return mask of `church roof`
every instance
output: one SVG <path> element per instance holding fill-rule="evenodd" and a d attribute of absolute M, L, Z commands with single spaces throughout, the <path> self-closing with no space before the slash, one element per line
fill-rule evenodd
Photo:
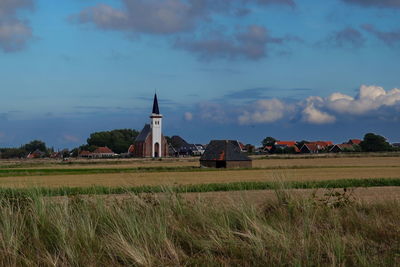
<path fill-rule="evenodd" d="M 252 161 L 249 157 L 242 153 L 238 141 L 232 140 L 212 140 L 206 149 L 203 155 L 200 160 L 205 160 L 210 161 L 208 160 L 229 161 Z"/>
<path fill-rule="evenodd" d="M 144 128 L 142 130 L 135 140 L 135 142 L 144 142 L 147 138 L 150 133 L 151 133 L 151 129 L 150 124 L 145 124 Z"/>
<path fill-rule="evenodd" d="M 155 93 L 154 98 L 153 106 L 152 113 L 153 114 L 160 114 L 159 109 L 157 96 Z"/>

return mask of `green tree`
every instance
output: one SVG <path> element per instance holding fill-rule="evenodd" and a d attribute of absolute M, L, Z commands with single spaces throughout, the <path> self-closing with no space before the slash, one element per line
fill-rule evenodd
<path fill-rule="evenodd" d="M 139 133 L 138 131 L 130 129 L 117 129 L 117 130 L 98 132 L 92 133 L 87 140 L 87 146 L 83 146 L 82 148 L 86 148 L 90 151 L 98 147 L 102 147 L 107 146 L 116 153 L 122 153 L 127 152 L 130 145 L 132 144 Z"/>
<path fill-rule="evenodd" d="M 263 147 L 268 146 L 273 146 L 277 140 L 275 138 L 271 137 L 267 137 L 263 139 L 261 143 L 262 143 Z"/>
<path fill-rule="evenodd" d="M 384 137 L 373 133 L 367 133 L 364 137 L 363 141 L 360 144 L 362 151 L 369 152 L 373 152 L 390 151 L 391 147 Z"/>
<path fill-rule="evenodd" d="M 29 143 L 22 146 L 21 148 L 25 150 L 25 151 L 29 153 L 30 152 L 34 152 L 35 150 L 39 150 L 43 152 L 46 152 L 47 150 L 46 144 L 42 141 L 38 140 L 34 140 Z"/>
<path fill-rule="evenodd" d="M 245 150 L 246 149 L 248 153 L 254 153 L 255 151 L 255 146 L 250 144 L 246 144 L 245 146 Z"/>

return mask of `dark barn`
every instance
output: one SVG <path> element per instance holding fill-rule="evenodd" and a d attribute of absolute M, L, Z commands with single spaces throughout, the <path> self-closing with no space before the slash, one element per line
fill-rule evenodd
<path fill-rule="evenodd" d="M 206 149 L 204 153 L 200 159 L 200 165 L 204 167 L 217 168 L 252 168 L 252 160 L 246 155 L 242 153 L 238 141 L 232 140 L 212 140 Z"/>

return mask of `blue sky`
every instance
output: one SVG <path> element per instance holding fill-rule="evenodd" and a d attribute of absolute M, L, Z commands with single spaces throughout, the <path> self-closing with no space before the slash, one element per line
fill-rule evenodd
<path fill-rule="evenodd" d="M 180 135 L 191 142 L 207 143 L 210 139 L 231 138 L 256 145 L 266 136 L 273 136 L 281 140 L 326 139 L 341 142 L 351 138 L 360 138 L 367 132 L 381 133 L 391 141 L 400 141 L 400 75 L 398 64 L 400 57 L 400 0 L 332 0 L 326 1 L 294 0 L 99 0 L 0 0 L 0 147 L 19 145 L 39 138 L 55 148 L 73 147 L 84 143 L 90 132 L 123 128 L 141 129 L 148 119 L 155 89 L 159 95 L 161 112 L 165 115 L 164 131 L 165 135 Z"/>

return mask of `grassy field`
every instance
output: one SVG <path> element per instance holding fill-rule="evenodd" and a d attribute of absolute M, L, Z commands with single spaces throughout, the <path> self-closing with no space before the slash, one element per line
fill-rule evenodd
<path fill-rule="evenodd" d="M 199 158 L 167 158 L 162 160 L 140 159 L 107 159 L 103 160 L 81 159 L 75 159 L 65 162 L 58 160 L 46 159 L 24 160 L 0 160 L 0 169 L 7 169 L 14 168 L 25 169 L 46 168 L 50 169 L 81 168 L 114 168 L 163 167 L 199 167 Z M 272 155 L 266 158 L 265 156 L 253 156 L 253 166 L 257 168 L 276 166 L 342 166 L 364 166 L 368 165 L 381 166 L 394 165 L 399 166 L 400 153 L 365 153 L 363 154 L 331 154 L 309 155 Z"/>
<path fill-rule="evenodd" d="M 3 163 L 0 169 L 0 187 L 87 187 L 94 186 L 127 187 L 148 185 L 152 186 L 163 185 L 167 186 L 176 185 L 220 183 L 245 182 L 299 181 L 318 181 L 338 179 L 396 178 L 400 178 L 400 157 L 371 157 L 357 158 L 353 157 L 347 158 L 320 158 L 260 159 L 252 161 L 255 169 L 230 170 L 202 169 L 198 167 L 198 159 L 169 159 L 161 161 L 145 160 L 127 160 L 93 161 L 86 161 L 94 164 L 67 164 L 48 166 L 49 162 L 41 160 L 32 162 L 35 166 L 20 168 L 27 161 L 23 161 L 19 166 L 16 161 L 12 167 L 7 167 L 11 162 Z"/>
<path fill-rule="evenodd" d="M 297 181 L 285 182 L 281 181 L 265 182 L 246 182 L 222 183 L 175 185 L 171 186 L 158 185 L 148 186 L 150 185 L 134 186 L 120 186 L 116 187 L 104 186 L 78 187 L 48 187 L 0 188 L 0 196 L 19 197 L 23 197 L 27 195 L 36 194 L 44 196 L 62 196 L 85 195 L 101 195 L 124 194 L 159 193 L 167 192 L 180 193 L 190 193 L 195 192 L 199 193 L 208 192 L 238 191 L 269 190 L 283 187 L 289 189 L 316 189 L 320 188 L 327 189 L 339 188 L 376 187 L 387 187 L 400 186 L 400 179 L 348 179 L 330 180 L 308 181 Z"/>
<path fill-rule="evenodd" d="M 400 262 L 400 202 L 365 203 L 353 201 L 348 193 L 340 193 L 335 198 L 330 196 L 299 198 L 282 189 L 276 189 L 274 200 L 265 200 L 256 206 L 244 201 L 236 200 L 233 205 L 220 205 L 199 199 L 188 201 L 175 194 L 167 194 L 162 198 L 149 194 L 118 200 L 106 200 L 95 196 L 90 198 L 72 197 L 62 200 L 50 199 L 34 193 L 22 198 L 5 198 L 0 196 L 0 266 L 273 266 L 398 266 Z"/>
<path fill-rule="evenodd" d="M 94 185 L 105 186 L 126 186 L 159 185 L 194 184 L 235 182 L 248 181 L 301 181 L 324 180 L 341 179 L 392 178 L 400 178 L 400 167 L 352 167 L 342 168 L 334 167 L 336 168 L 286 169 L 258 170 L 236 170 L 212 171 L 178 172 L 174 171 L 160 172 L 134 172 L 85 174 L 67 175 L 63 174 L 53 175 L 37 175 L 0 177 L 0 187 L 52 187 L 71 186 L 76 187 L 83 186 L 85 187 Z"/>
<path fill-rule="evenodd" d="M 0 266 L 105 266 L 268 266 L 272 265 L 305 266 L 400 266 L 400 157 L 385 155 L 363 157 L 259 158 L 253 161 L 255 169 L 224 170 L 200 169 L 198 159 L 162 160 L 136 160 L 82 161 L 67 163 L 52 161 L 0 161 Z"/>

